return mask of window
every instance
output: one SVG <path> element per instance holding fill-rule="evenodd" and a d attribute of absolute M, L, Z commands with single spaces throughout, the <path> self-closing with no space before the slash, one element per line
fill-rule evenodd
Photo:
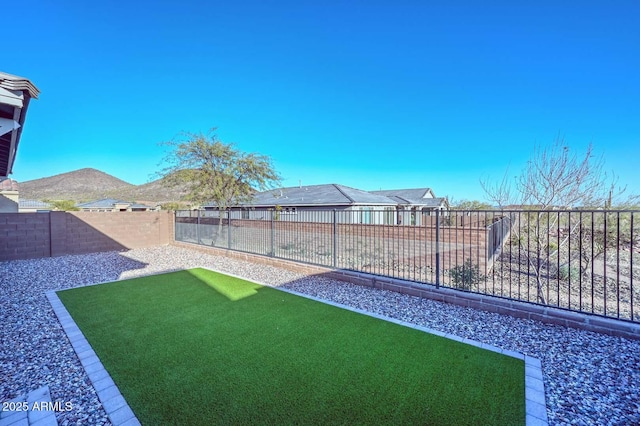
<path fill-rule="evenodd" d="M 384 224 L 387 225 L 393 224 L 394 214 L 393 215 L 394 209 L 393 207 L 385 207 L 384 216 Z"/>
<path fill-rule="evenodd" d="M 360 215 L 360 223 L 363 224 L 370 224 L 371 222 L 371 215 L 372 207 L 361 207 L 360 210 L 361 210 Z"/>

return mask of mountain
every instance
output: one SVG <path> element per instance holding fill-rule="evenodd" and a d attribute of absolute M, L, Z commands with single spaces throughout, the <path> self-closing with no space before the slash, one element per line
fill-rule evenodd
<path fill-rule="evenodd" d="M 19 183 L 19 195 L 21 199 L 48 200 L 72 200 L 76 202 L 84 202 L 107 198 L 113 198 L 125 201 L 134 201 L 149 204 L 153 204 L 179 200 L 184 195 L 184 191 L 166 188 L 163 184 L 161 179 L 141 185 L 133 185 L 106 173 L 92 168 L 86 168 L 49 177 L 26 181 Z"/>

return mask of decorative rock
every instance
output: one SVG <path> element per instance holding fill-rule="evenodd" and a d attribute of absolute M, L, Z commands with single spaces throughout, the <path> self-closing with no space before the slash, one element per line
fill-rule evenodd
<path fill-rule="evenodd" d="M 144 249 L 0 263 L 0 402 L 9 401 L 45 385 L 49 386 L 52 401 L 69 408 L 55 412 L 59 425 L 89 424 L 110 425 L 109 421 L 87 376 L 45 297 L 47 291 L 201 266 L 240 276 L 268 285 L 279 286 L 360 309 L 535 357 L 541 360 L 546 396 L 549 425 L 601 425 L 640 424 L 640 342 L 495 314 L 387 291 L 362 287 L 318 276 L 307 276 L 278 268 L 209 255 L 177 247 L 164 246 Z"/>

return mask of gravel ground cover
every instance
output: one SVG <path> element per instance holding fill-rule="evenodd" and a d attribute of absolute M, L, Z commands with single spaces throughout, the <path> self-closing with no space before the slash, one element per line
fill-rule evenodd
<path fill-rule="evenodd" d="M 542 362 L 549 420 L 551 425 L 625 425 L 640 424 L 640 342 L 633 341 L 465 308 L 387 291 L 371 289 L 332 280 L 319 276 L 306 276 L 277 268 L 209 255 L 177 247 L 165 246 L 144 249 L 0 263 L 0 402 L 7 401 L 48 383 L 53 401 L 71 409 L 56 413 L 60 425 L 83 424 L 108 425 L 108 420 L 86 375 L 44 295 L 45 291 L 65 288 L 199 266 L 208 267 L 271 285 L 285 287 L 296 291 L 479 341 L 539 358 Z"/>

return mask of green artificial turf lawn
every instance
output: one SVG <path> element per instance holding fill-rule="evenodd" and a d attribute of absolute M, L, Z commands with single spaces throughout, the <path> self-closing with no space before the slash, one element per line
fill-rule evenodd
<path fill-rule="evenodd" d="M 256 284 L 203 269 L 190 270 L 62 291 L 58 295 L 102 361 L 142 424 L 345 424 L 516 425 L 525 423 L 524 363 L 520 360 Z"/>

